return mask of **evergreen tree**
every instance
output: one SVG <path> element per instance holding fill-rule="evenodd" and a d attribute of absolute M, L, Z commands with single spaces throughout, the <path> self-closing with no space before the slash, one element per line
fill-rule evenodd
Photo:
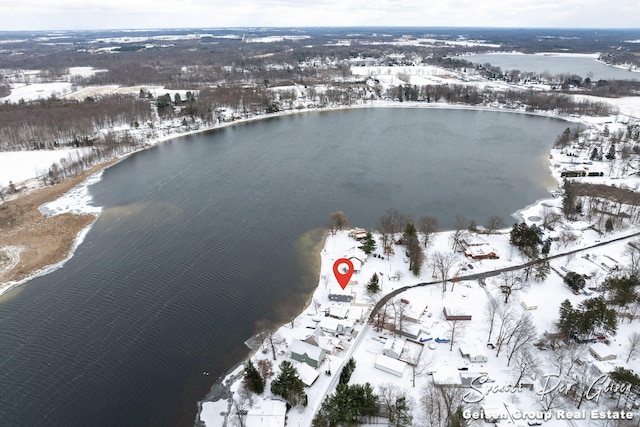
<path fill-rule="evenodd" d="M 564 282 L 576 295 L 584 288 L 586 284 L 586 280 L 582 275 L 572 271 L 569 271 L 564 278 Z"/>
<path fill-rule="evenodd" d="M 524 223 L 517 224 L 514 224 L 510 233 L 510 243 L 519 249 L 521 253 L 528 257 L 530 259 L 534 259 L 538 257 L 538 250 L 539 238 L 538 234 L 534 228 L 528 226 Z"/>
<path fill-rule="evenodd" d="M 374 252 L 376 248 L 376 243 L 372 236 L 371 232 L 367 232 L 365 238 L 363 239 L 363 243 L 360 249 L 362 249 L 366 255 L 368 255 Z"/>
<path fill-rule="evenodd" d="M 248 360 L 245 366 L 244 375 L 244 384 L 247 389 L 257 394 L 262 394 L 265 384 L 264 380 L 258 371 L 255 367 L 251 360 Z"/>
<path fill-rule="evenodd" d="M 544 242 L 542 249 L 541 248 L 541 252 L 545 257 L 549 255 L 551 247 L 551 241 L 552 240 L 548 239 Z"/>
<path fill-rule="evenodd" d="M 598 148 L 596 147 L 594 147 L 592 151 L 590 156 L 590 160 L 597 160 L 598 158 Z"/>
<path fill-rule="evenodd" d="M 614 144 L 612 143 L 610 146 L 609 150 L 605 157 L 606 157 L 606 159 L 611 161 L 615 159 L 615 153 L 616 149 Z"/>
<path fill-rule="evenodd" d="M 307 395 L 304 391 L 304 384 L 299 377 L 296 369 L 290 362 L 285 360 L 280 365 L 280 372 L 276 379 L 273 380 L 271 384 L 271 392 L 275 395 L 281 396 L 286 400 L 290 407 L 296 406 L 298 404 L 302 404 L 306 406 Z"/>
<path fill-rule="evenodd" d="M 377 274 L 378 273 L 374 273 L 368 283 L 366 288 L 369 293 L 372 294 L 378 293 L 381 290 L 379 284 L 379 278 Z"/>
<path fill-rule="evenodd" d="M 348 384 L 349 381 L 352 374 L 356 367 L 356 363 L 354 359 L 350 358 L 343 368 L 341 372 L 339 380 L 339 384 Z"/>
<path fill-rule="evenodd" d="M 605 224 L 605 231 L 606 233 L 610 233 L 613 231 L 614 225 L 613 219 L 609 217 L 606 221 Z"/>
<path fill-rule="evenodd" d="M 545 259 L 545 260 L 539 263 L 535 266 L 534 279 L 538 282 L 544 282 L 544 281 L 549 275 L 551 271 L 550 265 L 548 260 Z"/>

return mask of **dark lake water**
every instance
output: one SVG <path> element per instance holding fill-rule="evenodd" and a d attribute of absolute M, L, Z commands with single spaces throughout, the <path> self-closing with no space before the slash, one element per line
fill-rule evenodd
<path fill-rule="evenodd" d="M 504 71 L 511 70 L 516 70 L 540 73 L 546 72 L 552 75 L 563 74 L 575 74 L 585 78 L 589 77 L 593 81 L 602 80 L 640 80 L 640 73 L 605 65 L 590 57 L 523 54 L 509 54 L 497 53 L 495 54 L 482 54 L 465 56 L 461 58 L 477 64 L 489 63 L 500 68 Z"/>
<path fill-rule="evenodd" d="M 300 242 L 308 231 L 326 226 L 329 212 L 343 210 L 355 225 L 371 228 L 389 206 L 414 215 L 437 215 L 442 226 L 451 226 L 456 213 L 481 222 L 491 215 L 507 216 L 546 195 L 551 182 L 546 157 L 555 138 L 568 124 L 548 118 L 484 111 L 425 109 L 361 109 L 282 117 L 177 139 L 132 156 L 105 171 L 103 180 L 91 187 L 95 205 L 106 207 L 73 258 L 63 268 L 33 280 L 2 297 L 0 305 L 0 424 L 10 426 L 133 426 L 193 425 L 198 405 L 216 379 L 248 353 L 243 343 L 253 332 L 257 319 L 275 319 L 282 300 L 292 299 L 299 306 L 317 281 L 303 261 L 310 256 L 301 252 Z"/>

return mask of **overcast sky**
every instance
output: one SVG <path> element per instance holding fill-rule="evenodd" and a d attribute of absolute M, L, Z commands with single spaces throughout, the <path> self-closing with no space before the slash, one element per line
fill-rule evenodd
<path fill-rule="evenodd" d="M 598 28 L 640 28 L 640 0 L 234 0 L 0 0 L 0 30 L 29 30 L 150 28 L 288 26 L 456 26 Z"/>

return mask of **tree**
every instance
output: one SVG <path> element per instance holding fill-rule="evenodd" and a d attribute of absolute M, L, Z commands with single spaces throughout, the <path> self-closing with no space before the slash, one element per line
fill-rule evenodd
<path fill-rule="evenodd" d="M 261 359 L 257 361 L 257 369 L 260 375 L 266 383 L 274 374 L 273 369 L 273 363 L 268 359 Z"/>
<path fill-rule="evenodd" d="M 640 242 L 635 241 L 633 242 L 629 242 L 625 249 L 624 254 L 628 261 L 627 269 L 630 276 L 640 276 Z"/>
<path fill-rule="evenodd" d="M 349 381 L 352 374 L 356 367 L 356 361 L 352 358 L 349 359 L 349 360 L 344 366 L 340 374 L 339 383 L 340 384 L 348 384 Z"/>
<path fill-rule="evenodd" d="M 516 272 L 511 271 L 507 271 L 500 274 L 500 280 L 499 285 L 501 292 L 505 295 L 504 303 L 507 304 L 509 299 L 511 295 L 518 291 L 522 290 L 528 287 L 528 283 L 521 278 Z"/>
<path fill-rule="evenodd" d="M 592 150 L 589 158 L 593 161 L 593 160 L 597 160 L 599 159 L 599 155 L 598 148 L 596 147 L 594 147 L 593 150 Z"/>
<path fill-rule="evenodd" d="M 578 294 L 586 285 L 586 280 L 583 275 L 577 273 L 570 270 L 564 277 L 564 283 L 575 293 L 573 294 Z"/>
<path fill-rule="evenodd" d="M 417 236 L 417 231 L 413 223 L 408 222 L 405 226 L 403 238 L 410 261 L 409 269 L 413 272 L 415 276 L 419 276 L 421 271 L 422 264 L 424 263 L 424 254 L 423 252 Z"/>
<path fill-rule="evenodd" d="M 264 390 L 265 382 L 264 378 L 263 378 L 255 367 L 251 360 L 248 360 L 245 365 L 244 374 L 244 378 L 243 382 L 245 387 L 249 390 L 257 394 L 261 394 Z"/>
<path fill-rule="evenodd" d="M 376 243 L 372 236 L 372 232 L 367 232 L 365 238 L 363 239 L 362 246 L 359 248 L 362 249 L 366 255 L 369 255 L 375 251 L 376 247 Z"/>
<path fill-rule="evenodd" d="M 332 230 L 338 230 L 342 231 L 343 227 L 348 226 L 349 220 L 346 216 L 343 211 L 337 211 L 329 214 L 330 218 L 330 224 Z"/>
<path fill-rule="evenodd" d="M 519 249 L 519 251 L 529 259 L 533 260 L 538 257 L 538 251 L 539 237 L 536 229 L 528 226 L 524 223 L 514 224 L 510 233 L 510 243 L 514 246 Z"/>
<path fill-rule="evenodd" d="M 423 216 L 419 218 L 418 225 L 418 230 L 422 235 L 422 239 L 424 248 L 426 249 L 431 240 L 433 235 L 438 229 L 438 221 L 436 217 L 430 216 Z"/>
<path fill-rule="evenodd" d="M 545 259 L 535 265 L 534 270 L 534 280 L 538 282 L 544 282 L 550 273 L 551 269 L 549 261 Z"/>
<path fill-rule="evenodd" d="M 453 387 L 439 386 L 429 382 L 423 386 L 420 395 L 419 405 L 422 410 L 421 419 L 421 425 L 433 427 L 464 427 L 470 423 L 462 415 L 462 410 L 465 404 L 464 396 L 468 393 L 465 389 Z"/>
<path fill-rule="evenodd" d="M 453 233 L 450 238 L 452 243 L 452 250 L 455 252 L 462 250 L 464 240 L 468 233 L 466 229 L 467 227 L 466 225 L 467 223 L 464 217 L 460 215 L 455 215 L 454 229 Z"/>
<path fill-rule="evenodd" d="M 436 252 L 431 256 L 432 262 L 431 260 L 434 273 L 439 273 L 443 288 L 443 294 L 446 290 L 447 286 L 447 281 L 449 277 L 451 271 L 456 261 L 456 255 L 449 253 Z"/>
<path fill-rule="evenodd" d="M 498 312 L 500 304 L 499 304 L 498 300 L 490 296 L 487 301 L 485 308 L 485 315 L 489 324 L 489 334 L 486 342 L 491 342 L 491 335 L 492 335 L 495 322 L 495 318 Z"/>
<path fill-rule="evenodd" d="M 377 293 L 381 290 L 379 284 L 379 278 L 377 274 L 378 273 L 374 273 L 368 283 L 366 288 L 368 293 L 371 294 L 375 294 Z"/>
<path fill-rule="evenodd" d="M 450 333 L 450 350 L 451 352 L 453 347 L 454 343 L 457 339 L 462 333 L 465 328 L 467 321 L 463 320 L 454 319 L 452 320 L 447 320 L 446 323 Z"/>
<path fill-rule="evenodd" d="M 271 382 L 271 391 L 274 395 L 278 395 L 283 397 L 291 407 L 301 404 L 306 405 L 306 394 L 304 391 L 304 384 L 299 377 L 296 369 L 290 362 L 285 360 L 279 365 L 280 372 L 276 378 Z"/>
<path fill-rule="evenodd" d="M 609 234 L 613 231 L 614 227 L 614 223 L 612 218 L 610 216 L 605 222 L 605 231 L 608 235 Z"/>
<path fill-rule="evenodd" d="M 378 414 L 379 409 L 376 401 L 376 397 L 370 384 L 367 383 L 363 385 L 357 384 L 352 385 L 338 384 L 335 393 L 325 398 L 321 406 L 312 423 L 313 427 L 350 426 L 360 423 L 361 420 L 372 417 Z"/>
<path fill-rule="evenodd" d="M 485 225 L 488 234 L 491 234 L 494 230 L 502 228 L 506 225 L 503 218 L 499 216 L 493 216 L 489 217 L 486 222 Z"/>
<path fill-rule="evenodd" d="M 378 397 L 380 404 L 380 412 L 382 416 L 386 416 L 389 420 L 389 425 L 396 427 L 410 426 L 412 422 L 411 408 L 412 400 L 408 395 L 406 390 L 401 388 L 394 384 L 384 383 L 378 386 Z"/>
<path fill-rule="evenodd" d="M 637 359 L 640 355 L 640 333 L 634 331 L 628 338 L 625 347 L 625 352 L 627 355 L 626 361 L 627 363 L 631 360 Z"/>

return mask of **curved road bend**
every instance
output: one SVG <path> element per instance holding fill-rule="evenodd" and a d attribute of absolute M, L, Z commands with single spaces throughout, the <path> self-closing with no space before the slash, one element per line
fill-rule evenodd
<path fill-rule="evenodd" d="M 489 271 L 462 276 L 457 276 L 456 281 L 461 281 L 478 280 L 496 276 L 504 272 L 519 270 L 531 266 L 536 265 L 546 260 L 550 260 L 567 256 L 577 253 L 623 240 L 629 239 L 635 237 L 640 236 L 640 231 L 632 234 L 620 237 L 607 241 L 594 244 L 594 245 L 562 253 L 549 256 L 545 258 L 536 260 L 526 263 Z M 410 289 L 443 283 L 441 279 L 436 281 L 424 282 L 412 285 L 405 286 L 392 291 L 380 299 L 373 308 L 369 316 L 369 322 L 373 321 L 374 317 L 380 309 L 383 306 L 392 298 Z"/>

